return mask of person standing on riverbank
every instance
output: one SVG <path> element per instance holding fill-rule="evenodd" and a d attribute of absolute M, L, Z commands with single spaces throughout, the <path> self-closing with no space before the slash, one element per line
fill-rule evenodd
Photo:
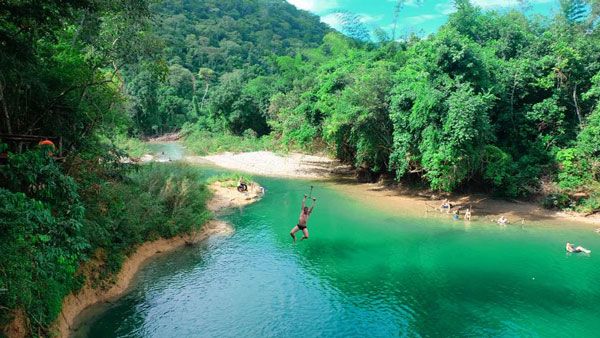
<path fill-rule="evenodd" d="M 305 195 L 302 201 L 301 212 L 299 219 L 298 224 L 291 229 L 290 234 L 294 242 L 296 242 L 296 238 L 295 233 L 302 230 L 304 236 L 300 240 L 304 240 L 309 238 L 309 234 L 307 226 L 308 219 L 312 212 L 315 206 L 316 202 L 316 198 L 312 198 L 313 202 L 312 206 L 309 209 L 306 205 L 307 194 Z"/>

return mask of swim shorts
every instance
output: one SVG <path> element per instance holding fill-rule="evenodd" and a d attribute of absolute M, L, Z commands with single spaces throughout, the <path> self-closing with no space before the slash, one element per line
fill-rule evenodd
<path fill-rule="evenodd" d="M 297 227 L 301 230 L 303 230 L 307 228 L 307 226 L 305 225 L 297 224 Z"/>

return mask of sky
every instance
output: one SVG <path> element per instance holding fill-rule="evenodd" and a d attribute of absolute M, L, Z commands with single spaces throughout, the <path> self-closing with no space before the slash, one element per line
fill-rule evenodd
<path fill-rule="evenodd" d="M 347 11 L 360 16 L 362 22 L 370 28 L 381 28 L 391 33 L 393 25 L 393 11 L 397 0 L 286 0 L 298 8 L 309 11 L 320 16 L 322 21 L 334 28 L 340 29 L 339 16 L 336 12 Z M 420 35 L 427 35 L 433 33 L 447 21 L 448 15 L 454 11 L 453 0 L 404 0 L 405 4 L 401 11 L 398 23 L 397 36 L 403 36 L 413 33 Z M 529 0 L 530 7 L 526 12 L 533 14 L 553 15 L 559 8 L 559 0 Z M 519 0 L 470 0 L 475 4 L 486 10 L 507 10 L 513 8 L 519 8 Z"/>

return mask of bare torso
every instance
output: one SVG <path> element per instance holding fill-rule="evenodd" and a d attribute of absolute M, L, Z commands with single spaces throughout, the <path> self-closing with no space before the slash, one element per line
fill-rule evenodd
<path fill-rule="evenodd" d="M 307 224 L 308 219 L 310 215 L 310 212 L 306 213 L 303 211 L 301 211 L 299 218 L 298 224 L 306 226 Z"/>
<path fill-rule="evenodd" d="M 566 251 L 569 252 L 576 252 L 577 250 L 573 247 L 571 243 L 567 243 L 566 246 Z"/>
<path fill-rule="evenodd" d="M 299 216 L 298 224 L 291 229 L 290 234 L 292 238 L 296 241 L 295 232 L 302 231 L 304 235 L 301 240 L 309 239 L 309 233 L 307 227 L 307 223 L 310 216 L 314 207 L 316 200 L 317 199 L 313 198 L 313 204 L 310 208 L 306 207 L 305 201 L 306 202 L 307 197 L 305 194 L 302 204 L 301 212 Z"/>

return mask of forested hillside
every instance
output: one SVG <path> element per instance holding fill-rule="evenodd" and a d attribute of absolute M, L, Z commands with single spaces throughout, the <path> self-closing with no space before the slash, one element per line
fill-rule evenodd
<path fill-rule="evenodd" d="M 128 93 L 131 99 L 136 134 L 153 135 L 179 130 L 185 122 L 197 120 L 211 110 L 217 110 L 228 117 L 229 126 L 238 131 L 250 128 L 261 134 L 268 133 L 268 127 L 264 122 L 262 104 L 256 96 L 263 93 L 254 93 L 243 88 L 243 84 L 260 75 L 273 74 L 275 57 L 283 55 L 292 55 L 302 49 L 316 47 L 321 43 L 323 37 L 330 29 L 319 21 L 317 16 L 298 10 L 284 0 L 179 1 L 167 0 L 154 4 L 151 8 L 155 23 L 152 30 L 152 36 L 157 45 L 163 48 L 150 62 L 142 62 L 129 70 L 126 77 Z M 156 59 L 162 61 L 157 69 Z"/>
<path fill-rule="evenodd" d="M 238 144 L 318 150 L 328 149 L 340 159 L 353 164 L 373 180 L 383 173 L 405 182 L 421 182 L 432 189 L 443 191 L 473 189 L 511 197 L 526 197 L 541 193 L 548 196 L 546 203 L 548 207 L 574 207 L 588 211 L 600 209 L 600 198 L 598 189 L 600 144 L 600 110 L 598 103 L 600 88 L 600 30 L 598 26 L 599 3 L 592 1 L 563 1 L 562 10 L 555 18 L 529 17 L 518 11 L 503 12 L 483 11 L 465 0 L 458 0 L 457 11 L 437 33 L 424 38 L 412 37 L 401 42 L 359 43 L 334 32 L 327 35 L 320 47 L 300 50 L 294 55 L 275 58 L 276 72 L 246 79 L 231 72 L 222 76 L 219 84 L 208 91 L 207 104 L 193 127 L 187 126 L 188 146 L 199 151 L 211 151 L 212 137 L 233 144 L 221 134 L 243 135 Z M 238 109 L 259 101 L 259 115 Z M 268 133 L 268 137 L 253 139 L 252 135 Z"/>
<path fill-rule="evenodd" d="M 123 163 L 124 154 L 111 140 L 132 127 L 122 77 L 123 67 L 154 58 L 149 32 L 151 16 L 147 2 L 138 0 L 99 1 L 63 0 L 37 0 L 33 1 L 1 1 L 0 9 L 0 257 L 0 336 L 4 336 L 4 326 L 15 317 L 20 317 L 26 336 L 52 336 L 50 326 L 60 314 L 63 297 L 81 288 L 87 277 L 98 287 L 103 287 L 120 268 L 125 257 L 139 244 L 158 237 L 170 237 L 199 228 L 210 216 L 204 205 L 209 195 L 198 170 L 185 167 L 135 166 Z M 93 259 L 97 265 L 92 276 L 82 273 L 81 265 Z"/>
<path fill-rule="evenodd" d="M 0 333 L 15 316 L 20 318 L 30 336 L 52 336 L 51 326 L 60 314 L 63 298 L 71 292 L 79 290 L 87 280 L 97 287 L 105 287 L 120 268 L 125 257 L 141 243 L 160 237 L 168 238 L 197 229 L 211 216 L 204 206 L 209 196 L 201 170 L 184 166 L 140 166 L 124 162 L 126 154 L 119 146 L 125 143 L 123 135 L 155 134 L 179 128 L 186 121 L 198 121 L 207 104 L 202 100 L 211 88 L 229 76 L 240 83 L 259 75 L 273 73 L 272 56 L 292 53 L 298 49 L 317 46 L 328 29 L 313 16 L 299 11 L 284 1 L 233 1 L 55 0 L 0 2 L 0 257 Z M 82 265 L 94 261 L 93 273 L 88 275 Z M 248 106 L 244 113 L 255 113 Z"/>

